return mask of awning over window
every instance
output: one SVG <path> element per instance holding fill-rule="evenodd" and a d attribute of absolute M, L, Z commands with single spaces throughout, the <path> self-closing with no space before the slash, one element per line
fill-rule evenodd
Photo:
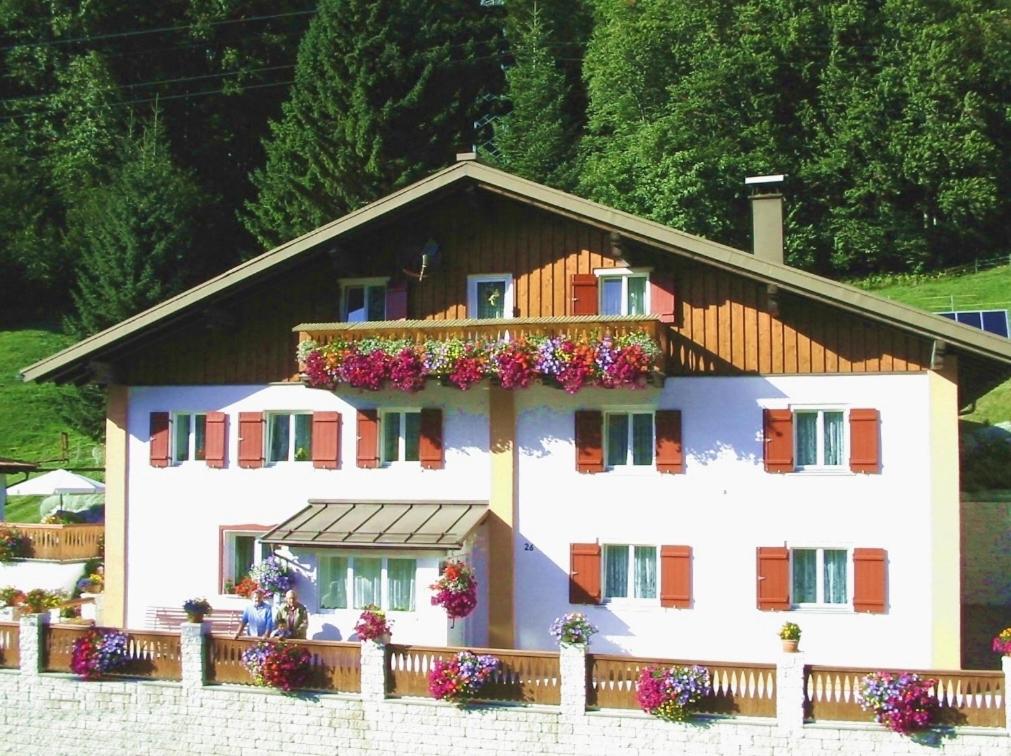
<path fill-rule="evenodd" d="M 396 548 L 453 550 L 461 547 L 468 534 L 480 524 L 488 510 L 487 502 L 447 503 L 420 502 L 412 503 L 362 503 L 311 501 L 308 506 L 267 533 L 261 540 L 270 544 L 307 547 L 346 548 Z"/>

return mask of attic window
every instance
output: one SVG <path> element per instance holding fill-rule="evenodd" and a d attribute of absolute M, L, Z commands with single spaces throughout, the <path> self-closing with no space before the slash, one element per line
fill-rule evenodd
<path fill-rule="evenodd" d="M 489 319 L 511 318 L 513 314 L 513 279 L 511 274 L 489 274 L 468 276 L 468 318 Z"/>
<path fill-rule="evenodd" d="M 346 279 L 341 281 L 341 317 L 344 322 L 354 322 L 381 321 L 386 319 L 386 312 L 387 278 L 369 278 L 365 279 Z"/>

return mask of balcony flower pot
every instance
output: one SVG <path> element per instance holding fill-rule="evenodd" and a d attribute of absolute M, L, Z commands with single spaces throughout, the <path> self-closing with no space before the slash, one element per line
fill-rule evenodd
<path fill-rule="evenodd" d="M 794 653 L 798 651 L 799 640 L 795 639 L 782 639 L 782 648 L 784 652 Z"/>
<path fill-rule="evenodd" d="M 187 612 L 187 621 L 191 623 L 201 623 L 205 617 L 204 613 L 198 612 Z"/>

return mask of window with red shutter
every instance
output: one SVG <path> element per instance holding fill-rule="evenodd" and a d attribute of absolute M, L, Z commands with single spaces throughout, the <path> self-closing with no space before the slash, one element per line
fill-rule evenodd
<path fill-rule="evenodd" d="M 259 468 L 263 466 L 264 454 L 264 415 L 260 412 L 239 412 L 238 465 L 243 468 Z"/>
<path fill-rule="evenodd" d="M 167 467 L 170 463 L 170 414 L 166 412 L 151 412 L 149 419 L 150 440 L 149 447 L 150 465 L 154 467 Z"/>
<path fill-rule="evenodd" d="M 692 550 L 690 546 L 662 546 L 660 552 L 660 602 L 662 607 L 689 608 L 692 602 Z"/>
<path fill-rule="evenodd" d="M 421 410 L 419 448 L 419 456 L 422 469 L 444 469 L 443 430 L 443 411 L 438 408 L 424 408 Z"/>
<path fill-rule="evenodd" d="M 596 604 L 601 602 L 601 548 L 599 544 L 570 544 L 569 602 L 573 604 Z"/>
<path fill-rule="evenodd" d="M 879 548 L 854 548 L 853 553 L 854 585 L 853 603 L 855 612 L 885 613 L 887 604 L 887 551 Z"/>
<path fill-rule="evenodd" d="M 673 275 L 664 273 L 655 273 L 650 276 L 650 306 L 651 314 L 657 315 L 662 323 L 676 323 L 676 307 L 675 284 Z"/>
<path fill-rule="evenodd" d="M 682 445 L 682 426 L 680 410 L 656 410 L 655 415 L 656 459 L 656 467 L 659 472 L 666 473 L 684 473 L 684 459 Z"/>
<path fill-rule="evenodd" d="M 357 411 L 357 467 L 362 468 L 378 468 L 379 460 L 378 413 L 376 409 L 366 409 Z"/>
<path fill-rule="evenodd" d="M 849 414 L 850 424 L 850 471 L 861 473 L 878 473 L 880 469 L 879 430 L 880 423 L 879 412 L 875 409 L 851 409 Z"/>
<path fill-rule="evenodd" d="M 204 453 L 207 466 L 213 468 L 225 468 L 227 464 L 227 440 L 228 418 L 227 414 L 219 412 L 207 412 L 205 419 L 205 449 Z"/>
<path fill-rule="evenodd" d="M 759 610 L 786 610 L 790 608 L 790 573 L 789 550 L 784 547 L 758 547 L 757 552 L 757 605 Z"/>
<path fill-rule="evenodd" d="M 765 471 L 778 473 L 793 472 L 794 465 L 793 412 L 788 409 L 764 409 L 763 414 L 764 452 Z"/>
<path fill-rule="evenodd" d="M 604 471 L 603 436 L 603 415 L 601 411 L 595 410 L 577 410 L 575 414 L 576 471 L 587 473 L 598 473 Z"/>
<path fill-rule="evenodd" d="M 569 315 L 598 315 L 598 278 L 592 274 L 572 274 L 570 281 L 570 300 Z"/>
<path fill-rule="evenodd" d="M 338 469 L 340 465 L 341 415 L 337 412 L 313 412 L 312 417 L 311 455 L 314 468 L 323 469 Z"/>

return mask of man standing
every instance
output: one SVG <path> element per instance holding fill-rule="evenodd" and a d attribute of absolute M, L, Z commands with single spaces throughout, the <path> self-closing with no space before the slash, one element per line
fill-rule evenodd
<path fill-rule="evenodd" d="M 270 605 L 265 602 L 266 591 L 258 589 L 253 592 L 253 603 L 245 608 L 242 615 L 240 625 L 234 637 L 238 639 L 244 630 L 248 630 L 249 636 L 265 638 L 269 636 L 274 628 L 274 620 Z"/>
<path fill-rule="evenodd" d="M 293 590 L 289 590 L 285 595 L 284 603 L 278 610 L 274 620 L 274 635 L 284 638 L 305 639 L 308 625 L 308 613 L 306 607 L 298 601 L 297 593 Z"/>

